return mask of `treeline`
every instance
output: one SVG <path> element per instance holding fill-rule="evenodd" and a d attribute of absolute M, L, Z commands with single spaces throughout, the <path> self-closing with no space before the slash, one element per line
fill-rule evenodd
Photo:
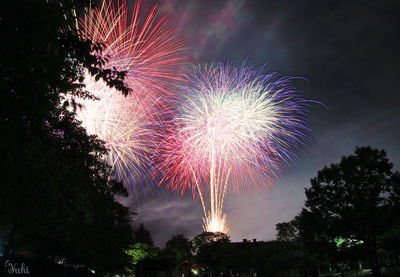
<path fill-rule="evenodd" d="M 370 270 L 372 276 L 380 276 L 384 267 L 384 276 L 398 276 L 400 269 L 400 175 L 386 157 L 385 151 L 364 147 L 358 147 L 353 155 L 343 157 L 340 162 L 325 167 L 317 173 L 317 177 L 311 179 L 311 186 L 305 189 L 306 199 L 304 208 L 292 221 L 276 224 L 277 240 L 268 242 L 256 241 L 230 242 L 228 235 L 217 233 L 204 233 L 197 236 L 191 241 L 180 236 L 174 237 L 167 243 L 167 247 L 152 258 L 153 264 L 165 264 L 163 270 L 176 270 L 189 265 L 193 268 L 199 267 L 201 272 L 213 275 L 232 275 L 240 274 L 249 276 L 255 273 L 259 276 L 318 276 L 322 274 L 330 276 L 338 275 L 354 276 L 365 273 L 364 269 Z M 147 274 L 156 274 L 151 265 L 151 260 L 145 260 L 142 269 Z"/>
<path fill-rule="evenodd" d="M 330 276 L 339 275 L 354 276 L 365 273 L 364 269 L 370 270 L 373 277 L 380 276 L 383 268 L 385 276 L 398 276 L 400 268 L 400 175 L 386 157 L 385 151 L 364 147 L 358 147 L 353 155 L 343 157 L 340 162 L 325 167 L 317 173 L 317 177 L 311 179 L 311 185 L 305 189 L 306 198 L 305 206 L 292 221 L 276 224 L 277 240 L 264 242 L 258 241 L 231 242 L 227 235 L 220 233 L 202 233 L 190 241 L 182 236 L 173 237 L 167 244 L 166 248 L 153 253 L 153 258 L 137 262 L 141 271 L 136 273 L 157 276 L 156 264 L 164 266 L 158 267 L 158 271 L 184 270 L 185 266 L 194 269 L 198 267 L 200 272 L 210 275 L 233 275 L 240 274 L 247 276 L 254 274 L 258 276 L 318 276 L 322 274 Z"/>
<path fill-rule="evenodd" d="M 305 189 L 306 198 L 305 206 L 301 211 L 292 221 L 277 224 L 278 240 L 292 243 L 304 253 L 300 266 L 305 268 L 309 272 L 342 272 L 352 270 L 356 272 L 365 267 L 372 270 L 372 276 L 381 276 L 381 268 L 394 269 L 400 267 L 400 173 L 393 170 L 393 165 L 388 161 L 385 151 L 374 149 L 370 147 L 358 147 L 353 155 L 342 157 L 341 161 L 324 168 L 318 172 L 317 177 L 311 179 L 311 186 Z"/>
<path fill-rule="evenodd" d="M 227 234 L 219 233 L 204 232 L 196 236 L 191 240 L 183 236 L 182 234 L 173 236 L 166 244 L 165 248 L 155 248 L 147 242 L 138 242 L 130 252 L 134 260 L 135 266 L 134 276 L 220 276 L 224 275 L 231 276 L 270 276 L 287 276 L 297 272 L 293 268 L 299 261 L 302 254 L 294 243 L 282 241 L 252 241 L 244 240 L 241 242 L 232 242 Z"/>

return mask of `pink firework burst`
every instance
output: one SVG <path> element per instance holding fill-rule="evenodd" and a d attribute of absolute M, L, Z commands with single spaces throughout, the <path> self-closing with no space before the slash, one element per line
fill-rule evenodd
<path fill-rule="evenodd" d="M 184 41 L 178 32 L 178 28 L 168 28 L 169 21 L 166 15 L 157 20 L 157 5 L 153 6 L 145 18 L 141 20 L 140 13 L 141 0 L 136 1 L 130 15 L 128 12 L 128 8 L 125 0 L 119 1 L 117 7 L 110 1 L 105 0 L 102 4 L 101 8 L 95 8 L 88 13 L 84 19 L 80 20 L 80 29 L 84 38 L 87 38 L 96 43 L 104 43 L 103 55 L 109 57 L 109 61 L 105 67 L 127 72 L 126 81 L 127 85 L 133 90 L 136 95 L 142 95 L 156 97 L 165 94 L 174 94 L 174 90 L 170 86 L 177 81 L 183 81 L 179 68 L 182 64 L 186 64 L 188 57 L 183 55 Z"/>
<path fill-rule="evenodd" d="M 307 102 L 299 96 L 298 91 L 292 86 L 290 77 L 280 77 L 276 74 L 263 74 L 263 68 L 256 70 L 243 64 L 239 69 L 228 64 L 218 63 L 209 65 L 198 65 L 191 68 L 187 76 L 190 81 L 183 93 L 182 99 L 178 103 L 177 112 L 160 142 L 158 150 L 159 154 L 157 167 L 163 176 L 162 181 L 168 189 L 184 192 L 188 189 L 198 193 L 204 212 L 203 225 L 204 231 L 227 232 L 226 217 L 223 212 L 224 201 L 228 190 L 237 193 L 252 191 L 253 186 L 260 191 L 260 184 L 268 189 L 275 182 L 280 163 L 291 159 L 295 154 L 294 150 L 302 146 L 307 139 L 306 134 L 310 130 L 305 121 Z M 209 195 L 209 201 L 205 198 Z"/>
<path fill-rule="evenodd" d="M 83 83 L 98 100 L 78 98 L 74 100 L 83 107 L 77 111 L 77 117 L 89 133 L 97 136 L 104 141 L 109 153 L 106 158 L 115 171 L 115 178 L 121 181 L 132 190 L 137 198 L 139 193 L 137 183 L 141 185 L 143 195 L 146 196 L 146 187 L 142 185 L 147 183 L 148 179 L 149 156 L 154 142 L 154 128 L 168 111 L 168 97 L 174 94 L 173 84 L 182 81 L 180 66 L 187 63 L 187 57 L 183 55 L 184 42 L 175 28 L 168 27 L 168 20 L 166 16 L 157 19 L 157 5 L 153 6 L 143 20 L 140 11 L 141 1 L 135 2 L 131 14 L 125 1 L 119 2 L 115 6 L 112 1 L 105 0 L 100 8 L 91 9 L 79 23 L 79 30 L 83 38 L 88 39 L 95 43 L 100 43 L 104 45 L 102 55 L 107 58 L 104 69 L 113 69 L 126 72 L 125 83 L 131 90 L 131 94 L 124 96 L 120 92 L 110 88 L 101 80 L 97 80 L 86 71 Z"/>

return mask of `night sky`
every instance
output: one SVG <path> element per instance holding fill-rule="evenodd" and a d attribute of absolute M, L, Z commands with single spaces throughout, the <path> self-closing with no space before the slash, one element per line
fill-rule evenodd
<path fill-rule="evenodd" d="M 396 0 L 356 1 L 326 1 L 304 0 L 293 1 L 211 0 L 160 0 L 160 14 L 168 14 L 172 25 L 181 25 L 181 32 L 187 42 L 187 53 L 196 61 L 229 60 L 238 65 L 250 54 L 249 64 L 259 66 L 269 61 L 266 71 L 276 71 L 286 75 L 303 77 L 307 80 L 296 80 L 296 86 L 302 91 L 305 98 L 318 101 L 327 106 L 312 104 L 310 108 L 310 120 L 313 130 L 311 136 L 312 142 L 305 148 L 298 161 L 285 169 L 277 184 L 270 191 L 264 190 L 262 194 L 242 195 L 229 195 L 225 207 L 230 228 L 229 235 L 233 241 L 248 239 L 268 240 L 275 239 L 275 224 L 292 219 L 301 209 L 305 199 L 304 188 L 309 186 L 309 180 L 324 166 L 340 160 L 341 156 L 353 153 L 356 146 L 370 145 L 375 148 L 384 149 L 398 171 L 400 167 L 400 115 L 398 86 L 400 77 L 398 20 L 399 6 Z M 178 194 L 166 191 L 162 188 L 153 187 L 153 196 L 139 202 L 131 199 L 123 201 L 139 214 L 135 217 L 136 224 L 143 223 L 150 229 L 157 246 L 163 246 L 172 235 L 182 233 L 190 238 L 201 232 L 201 204 L 192 200 L 191 195 L 185 195 L 181 198 Z M 156 1 L 144 0 L 144 6 L 151 5 Z"/>

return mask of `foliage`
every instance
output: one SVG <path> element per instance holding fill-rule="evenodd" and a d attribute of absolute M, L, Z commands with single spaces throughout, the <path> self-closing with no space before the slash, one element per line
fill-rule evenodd
<path fill-rule="evenodd" d="M 263 276 L 284 276 L 292 269 L 297 267 L 301 262 L 303 253 L 296 243 L 291 241 L 251 241 L 243 240 L 243 242 L 231 242 L 224 236 L 204 233 L 195 237 L 194 241 L 201 241 L 199 250 L 196 256 L 198 263 L 203 267 L 218 274 L 221 272 L 227 272 L 247 274 L 254 270 L 258 275 Z M 215 241 L 211 240 L 216 237 L 222 237 L 222 239 Z"/>
<path fill-rule="evenodd" d="M 321 260 L 327 259 L 334 263 L 350 261 L 351 262 L 362 259 L 368 259 L 373 272 L 373 276 L 378 276 L 380 266 L 379 262 L 382 249 L 381 237 L 393 227 L 395 217 L 392 212 L 388 195 L 394 196 L 397 183 L 393 181 L 396 175 L 392 170 L 392 165 L 388 160 L 384 151 L 373 149 L 369 147 L 360 147 L 355 149 L 355 154 L 342 158 L 339 164 L 333 164 L 320 170 L 315 178 L 311 179 L 311 187 L 306 189 L 306 198 L 305 207 L 297 218 L 300 238 L 311 253 L 319 253 Z M 341 241 L 340 245 L 336 242 Z"/>
<path fill-rule="evenodd" d="M 284 222 L 276 224 L 277 238 L 278 241 L 294 241 L 297 237 L 298 239 L 298 230 L 297 225 L 295 220 L 293 220 L 289 222 Z"/>
<path fill-rule="evenodd" d="M 153 257 L 157 255 L 155 251 L 151 245 L 145 243 L 137 242 L 136 242 L 127 250 L 127 254 L 131 257 L 131 262 L 135 265 L 140 261 L 149 258 Z"/>
<path fill-rule="evenodd" d="M 218 268 L 223 262 L 225 253 L 228 246 L 230 242 L 230 238 L 225 233 L 217 232 L 204 232 L 194 237 L 193 242 L 194 249 L 196 254 L 197 262 L 201 265 L 207 266 L 214 270 Z"/>
<path fill-rule="evenodd" d="M 198 254 L 199 250 L 200 252 L 202 247 L 213 244 L 214 243 L 229 243 L 230 241 L 229 235 L 228 237 L 227 234 L 220 232 L 204 232 L 194 237 L 193 242 L 194 253 Z"/>
<path fill-rule="evenodd" d="M 100 273 L 118 272 L 129 264 L 129 256 L 124 252 L 133 241 L 129 210 L 114 199 L 117 195 L 126 196 L 127 192 L 117 183 L 111 180 L 112 171 L 101 159 L 106 153 L 104 146 L 97 138 L 88 135 L 75 119 L 73 110 L 63 102 L 67 94 L 91 96 L 80 83 L 84 67 L 98 78 L 103 78 L 108 84 L 129 93 L 123 85 L 124 73 L 102 70 L 103 61 L 95 53 L 101 50 L 101 45 L 94 45 L 89 41 L 82 41 L 74 28 L 75 14 L 80 15 L 91 2 L 78 0 L 46 1 L 27 0 L 23 1 L 0 1 L 0 27 L 7 42 L 0 42 L 0 90 L 0 151 L 2 155 L 0 169 L 3 174 L 0 187 L 0 235 L 2 242 L 3 260 L 11 255 L 26 255 L 38 260 L 56 261 L 57 257 L 65 259 L 71 264 L 84 265 Z"/>
<path fill-rule="evenodd" d="M 192 254 L 193 246 L 191 241 L 185 237 L 184 236 L 183 234 L 173 236 L 170 240 L 167 241 L 165 251 L 166 249 L 166 253 L 170 258 L 176 267 L 186 260 L 192 260 Z"/>
<path fill-rule="evenodd" d="M 145 228 L 143 224 L 139 224 L 141 225 L 135 230 L 134 231 L 134 238 L 135 242 L 146 244 L 150 246 L 151 248 L 153 245 L 153 241 L 151 235 L 151 233 Z"/>

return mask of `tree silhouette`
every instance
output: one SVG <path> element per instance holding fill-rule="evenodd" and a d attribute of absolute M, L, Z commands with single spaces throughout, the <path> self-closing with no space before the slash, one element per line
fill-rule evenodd
<path fill-rule="evenodd" d="M 204 232 L 194 237 L 193 242 L 194 250 L 196 254 L 197 260 L 199 264 L 210 267 L 211 270 L 215 270 L 220 269 L 225 265 L 224 260 L 225 255 L 229 246 L 230 240 L 229 236 L 227 234 L 220 232 Z"/>
<path fill-rule="evenodd" d="M 368 258 L 372 269 L 373 276 L 380 276 L 380 252 L 382 248 L 381 239 L 383 234 L 390 230 L 394 223 L 394 217 L 390 211 L 388 195 L 394 195 L 394 189 L 398 184 L 394 185 L 393 179 L 396 174 L 392 170 L 392 165 L 388 160 L 384 151 L 373 149 L 369 147 L 357 147 L 354 155 L 342 157 L 340 163 L 331 165 L 319 171 L 316 178 L 311 179 L 311 187 L 306 189 L 306 198 L 305 207 L 298 218 L 300 235 L 307 245 L 315 251 L 329 255 L 331 260 L 349 258 Z"/>
<path fill-rule="evenodd" d="M 185 237 L 184 236 L 183 234 L 173 236 L 170 240 L 168 240 L 166 244 L 166 248 L 165 248 L 169 256 L 172 256 L 175 266 L 177 266 L 181 263 L 186 260 L 190 260 L 192 258 L 192 254 L 193 246 L 191 241 Z"/>
<path fill-rule="evenodd" d="M 101 51 L 101 45 L 95 45 L 80 38 L 75 28 L 76 16 L 83 13 L 91 1 L 76 0 L 50 1 L 0 1 L 0 28 L 2 32 L 2 40 L 0 44 L 0 139 L 0 171 L 2 175 L 0 187 L 0 250 L 3 254 L 0 263 L 4 265 L 4 259 L 20 256 L 32 258 L 38 261 L 54 262 L 58 259 L 65 259 L 70 264 L 83 265 L 101 274 L 121 272 L 129 263 L 129 257 L 124 251 L 133 242 L 129 210 L 114 200 L 118 194 L 127 196 L 127 191 L 111 179 L 113 173 L 105 162 L 101 159 L 106 153 L 103 143 L 93 136 L 89 136 L 75 119 L 74 112 L 65 100 L 66 95 L 91 96 L 80 83 L 84 67 L 98 78 L 103 78 L 109 85 L 121 89 L 123 93 L 129 93 L 122 83 L 125 74 L 102 69 L 103 60 L 94 53 Z"/>
<path fill-rule="evenodd" d="M 278 241 L 294 241 L 297 237 L 298 239 L 298 229 L 296 220 L 295 219 L 289 222 L 285 222 L 276 224 L 277 238 Z"/>
<path fill-rule="evenodd" d="M 134 238 L 135 242 L 147 244 L 152 247 L 153 246 L 153 242 L 150 231 L 146 229 L 144 225 L 143 224 L 139 224 L 141 225 L 134 231 Z"/>

